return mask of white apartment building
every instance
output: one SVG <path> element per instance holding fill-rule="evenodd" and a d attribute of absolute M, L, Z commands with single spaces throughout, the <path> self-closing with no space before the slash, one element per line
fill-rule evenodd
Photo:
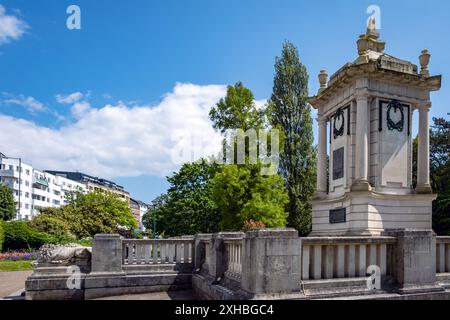
<path fill-rule="evenodd" d="M 21 220 L 31 220 L 38 212 L 38 207 L 57 207 L 67 204 L 67 196 L 76 191 L 86 193 L 86 185 L 60 176 L 56 176 L 40 170 L 34 169 L 31 165 L 24 163 L 21 159 L 8 157 L 0 153 L 0 183 L 8 186 L 12 191 L 16 205 L 17 213 L 16 219 Z"/>

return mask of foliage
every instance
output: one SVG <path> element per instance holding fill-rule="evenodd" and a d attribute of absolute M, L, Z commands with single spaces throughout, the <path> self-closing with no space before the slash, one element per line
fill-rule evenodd
<path fill-rule="evenodd" d="M 242 129 L 246 131 L 249 129 L 256 129 L 262 126 L 264 119 L 264 112 L 257 109 L 256 104 L 255 106 L 253 93 L 240 82 L 238 82 L 233 86 L 228 86 L 226 97 L 221 99 L 216 106 L 211 109 L 209 114 L 210 118 L 213 123 L 213 128 L 220 131 L 222 133 L 229 129 Z"/>
<path fill-rule="evenodd" d="M 153 219 L 155 219 L 157 235 L 163 232 L 168 236 L 176 236 L 193 234 L 198 233 L 209 233 L 218 231 L 218 227 L 220 219 L 216 204 L 213 201 L 210 180 L 218 169 L 218 165 L 208 163 L 206 159 L 202 159 L 197 162 L 184 164 L 180 171 L 167 178 L 170 187 L 167 193 L 155 199 L 152 203 L 152 207 L 147 214 L 144 215 L 143 220 L 144 225 L 151 233 L 153 230 Z"/>
<path fill-rule="evenodd" d="M 438 193 L 438 197 L 433 204 L 433 228 L 438 235 L 445 235 L 450 236 L 450 121 L 443 118 L 433 118 L 434 123 L 431 127 L 430 140 L 430 168 L 431 184 L 435 193 Z"/>
<path fill-rule="evenodd" d="M 439 235 L 444 236 L 450 236 L 450 190 L 439 194 L 436 200 L 433 204 L 433 228 L 435 232 Z"/>
<path fill-rule="evenodd" d="M 7 186 L 0 184 L 0 220 L 7 221 L 12 220 L 15 216 L 15 205 L 13 195 L 11 191 Z"/>
<path fill-rule="evenodd" d="M 32 224 L 44 231 L 60 236 L 65 235 L 73 236 L 79 239 L 90 237 L 100 233 L 115 233 L 124 228 L 129 230 L 137 227 L 137 223 L 131 212 L 128 203 L 120 199 L 116 194 L 100 191 L 96 191 L 86 194 L 79 193 L 71 199 L 68 205 L 57 208 L 52 208 L 40 209 L 40 215 L 32 220 Z M 55 225 L 50 225 L 55 222 Z"/>
<path fill-rule="evenodd" d="M 245 221 L 242 230 L 244 232 L 246 232 L 253 229 L 262 229 L 266 228 L 266 226 L 263 222 L 259 221 L 249 220 L 247 221 Z"/>
<path fill-rule="evenodd" d="M 269 118 L 272 126 L 281 130 L 283 134 L 283 151 L 280 156 L 280 172 L 283 177 L 289 196 L 289 203 L 287 207 L 289 215 L 288 220 L 288 225 L 299 230 L 301 235 L 305 235 L 309 233 L 311 226 L 311 202 L 313 193 L 315 189 L 316 173 L 315 169 L 316 161 L 316 155 L 313 143 L 313 137 L 311 109 L 308 103 L 308 76 L 306 68 L 300 61 L 298 51 L 293 44 L 286 42 L 283 46 L 281 57 L 276 57 L 273 92 L 269 106 Z"/>
<path fill-rule="evenodd" d="M 431 183 L 434 191 L 439 193 L 443 192 L 450 191 L 450 121 L 443 118 L 433 118 L 434 125 L 431 126 L 430 143 L 430 169 Z"/>
<path fill-rule="evenodd" d="M 12 221 L 8 222 L 4 222 L 3 225 L 5 235 L 3 243 L 3 250 L 9 251 L 10 250 L 35 250 L 39 249 L 42 245 L 47 244 L 54 244 L 59 242 L 57 238 L 45 233 L 31 227 L 27 221 Z"/>
<path fill-rule="evenodd" d="M 260 165 L 225 165 L 222 169 L 212 180 L 213 196 L 215 202 L 222 217 L 221 226 L 222 230 L 229 231 L 241 230 L 245 221 L 254 220 L 261 221 L 269 227 L 281 227 L 285 225 L 286 221 L 286 215 L 284 207 L 288 201 L 287 194 L 284 192 L 282 179 L 278 175 L 266 176 L 260 176 Z"/>
<path fill-rule="evenodd" d="M 4 233 L 3 224 L 0 220 L 0 254 L 2 251 L 2 247 L 4 239 Z"/>
<path fill-rule="evenodd" d="M 40 215 L 34 217 L 30 223 L 30 226 L 38 230 L 38 231 L 45 232 L 59 238 L 73 238 L 73 235 L 70 234 L 70 227 L 69 223 L 58 216 L 55 212 L 61 212 L 60 208 L 41 208 L 40 211 Z"/>

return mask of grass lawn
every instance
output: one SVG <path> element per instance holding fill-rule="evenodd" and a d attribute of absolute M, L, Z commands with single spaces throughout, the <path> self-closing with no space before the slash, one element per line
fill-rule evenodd
<path fill-rule="evenodd" d="M 4 260 L 5 261 L 0 261 L 0 272 L 17 271 L 31 270 L 33 269 L 31 264 L 32 260 L 11 261 Z"/>

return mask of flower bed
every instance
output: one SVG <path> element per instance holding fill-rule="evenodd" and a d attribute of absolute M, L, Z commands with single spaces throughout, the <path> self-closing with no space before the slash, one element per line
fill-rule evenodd
<path fill-rule="evenodd" d="M 38 257 L 38 252 L 27 252 L 14 251 L 10 252 L 0 253 L 0 261 L 13 261 L 32 260 L 36 260 Z"/>

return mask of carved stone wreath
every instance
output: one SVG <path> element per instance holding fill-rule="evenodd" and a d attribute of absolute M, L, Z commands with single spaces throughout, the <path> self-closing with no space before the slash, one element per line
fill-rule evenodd
<path fill-rule="evenodd" d="M 340 136 L 343 136 L 344 132 L 345 123 L 344 112 L 341 108 L 339 108 L 336 113 L 334 117 L 333 125 L 333 129 L 334 139 L 335 139 Z M 336 128 L 337 120 L 340 120 L 338 119 L 342 119 L 341 126 L 338 128 Z"/>
<path fill-rule="evenodd" d="M 387 126 L 390 131 L 396 130 L 400 132 L 402 132 L 404 127 L 405 118 L 404 114 L 403 107 L 400 102 L 394 100 L 394 101 L 390 102 L 387 107 Z M 391 113 L 393 110 L 396 114 L 398 110 L 400 113 L 401 117 L 399 121 L 395 122 L 391 117 Z"/>

